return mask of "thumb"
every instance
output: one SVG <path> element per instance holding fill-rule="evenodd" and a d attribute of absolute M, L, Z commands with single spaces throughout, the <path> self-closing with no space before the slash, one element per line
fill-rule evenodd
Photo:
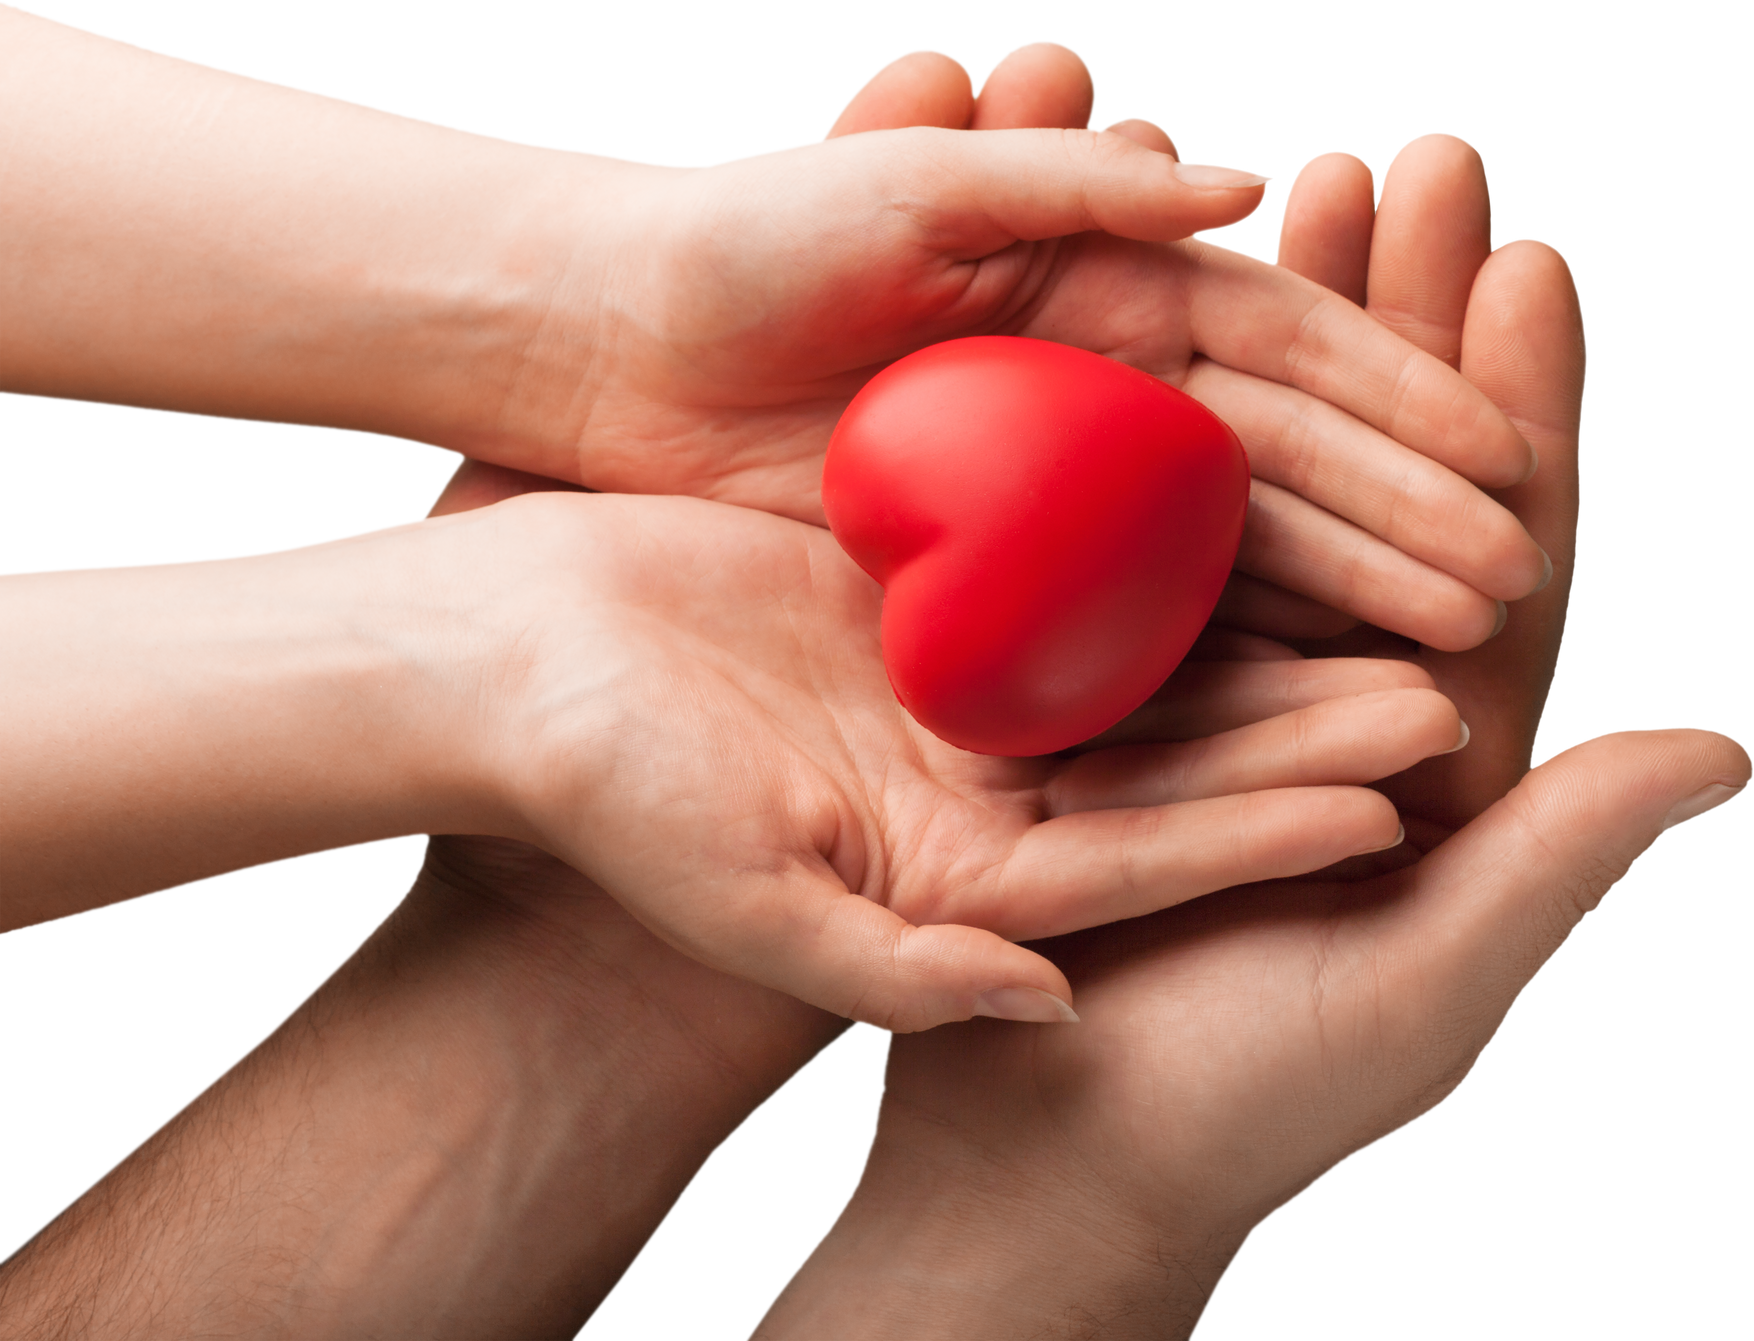
<path fill-rule="evenodd" d="M 1566 752 L 1529 773 L 1511 792 L 1413 868 L 1413 898 L 1404 908 L 1407 961 L 1426 991 L 1480 1019 L 1490 1032 L 1526 982 L 1662 831 L 1733 797 L 1750 779 L 1750 758 L 1736 742 L 1713 732 L 1672 730 L 1601 737 Z"/>
<path fill-rule="evenodd" d="M 1069 982 L 1050 961 L 991 932 L 960 925 L 915 926 L 876 902 L 849 891 L 828 866 L 801 862 L 790 869 L 769 874 L 739 873 L 737 889 L 707 937 L 676 937 L 672 928 L 654 928 L 685 952 L 715 968 L 788 993 L 812 1005 L 897 1032 L 913 1032 L 979 1015 L 1038 1023 L 1076 1023 Z"/>
<path fill-rule="evenodd" d="M 862 136 L 860 151 L 882 156 L 876 168 L 884 194 L 929 222 L 934 237 L 946 241 L 946 249 L 983 254 L 1013 240 L 1037 240 L 1095 230 L 1134 240 L 1169 241 L 1240 220 L 1254 210 L 1262 199 L 1265 177 L 1230 169 L 1185 164 L 1119 134 L 1055 128 L 994 130 L 974 136 L 925 127 Z"/>

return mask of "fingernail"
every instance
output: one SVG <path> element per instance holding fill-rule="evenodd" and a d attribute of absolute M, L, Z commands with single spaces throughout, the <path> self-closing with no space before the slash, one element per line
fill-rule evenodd
<path fill-rule="evenodd" d="M 1497 636 L 1505 628 L 1508 618 L 1508 607 L 1504 601 L 1499 600 L 1495 602 L 1497 609 L 1496 621 L 1494 627 L 1488 636 L 1488 640 Z"/>
<path fill-rule="evenodd" d="M 1080 1023 L 1080 1017 L 1067 1002 L 1045 991 L 1027 987 L 1002 987 L 982 993 L 976 998 L 973 1015 L 1022 1022 L 1049 1023 Z"/>
<path fill-rule="evenodd" d="M 1531 443 L 1529 449 L 1531 464 L 1527 473 L 1521 482 L 1526 482 L 1534 476 L 1539 468 L 1539 456 L 1536 447 Z"/>
<path fill-rule="evenodd" d="M 1263 176 L 1215 166 L 1185 164 L 1177 162 L 1171 165 L 1173 174 L 1183 183 L 1197 189 L 1234 189 L 1249 188 L 1265 184 L 1269 179 Z"/>
<path fill-rule="evenodd" d="M 1389 843 L 1376 848 L 1365 849 L 1355 855 L 1365 855 L 1371 853 L 1390 850 L 1402 844 L 1405 839 L 1405 828 L 1403 823 L 1398 828 L 1395 838 Z"/>
<path fill-rule="evenodd" d="M 1742 787 L 1723 784 L 1712 784 L 1674 806 L 1664 818 L 1661 828 L 1666 830 L 1717 807 L 1741 791 Z"/>
<path fill-rule="evenodd" d="M 1552 580 L 1554 569 L 1551 558 L 1543 551 L 1543 574 L 1533 591 L 1538 592 L 1545 588 Z"/>
<path fill-rule="evenodd" d="M 1448 749 L 1439 752 L 1440 755 L 1457 752 L 1464 748 L 1469 742 L 1471 735 L 1468 725 L 1465 720 L 1460 722 L 1460 734 L 1458 742 Z"/>

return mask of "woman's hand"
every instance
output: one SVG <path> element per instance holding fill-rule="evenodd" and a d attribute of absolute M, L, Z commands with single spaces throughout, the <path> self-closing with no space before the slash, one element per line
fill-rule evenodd
<path fill-rule="evenodd" d="M 1129 138 L 1061 126 L 972 134 L 928 124 L 843 135 L 828 143 L 706 170 L 666 170 L 501 144 L 199 69 L 0 9 L 8 207 L 0 224 L 0 382 L 6 389 L 370 429 L 433 441 L 504 465 L 620 491 L 696 494 L 817 521 L 821 452 L 846 400 L 881 365 L 934 340 L 995 331 L 1063 340 L 1131 362 L 1205 399 L 1240 431 L 1260 476 L 1244 571 L 1435 647 L 1460 650 L 1491 636 L 1502 607 L 1540 585 L 1545 559 L 1513 517 L 1473 486 L 1512 484 L 1535 465 L 1523 436 L 1454 372 L 1328 292 L 1288 272 L 1180 239 L 1251 211 L 1261 194 Z M 998 75 L 965 125 L 1083 117 L 1064 97 L 1040 96 L 1040 50 Z M 849 125 L 870 126 L 888 94 L 863 94 Z"/>
<path fill-rule="evenodd" d="M 631 186 L 633 228 L 608 279 L 579 285 L 604 294 L 584 385 L 569 388 L 579 455 L 530 468 L 491 442 L 458 444 L 475 455 L 612 489 L 697 493 L 819 522 L 820 453 L 847 399 L 877 367 L 930 341 L 990 331 L 1060 340 L 1131 362 L 1203 399 L 1238 429 L 1258 476 L 1242 571 L 1433 645 L 1460 651 L 1495 632 L 1503 606 L 1540 586 L 1546 562 L 1512 514 L 1469 483 L 1511 484 L 1534 468 L 1526 443 L 1474 389 L 1334 296 L 1282 270 L 1198 244 L 1162 241 L 1186 235 L 1197 201 L 1150 186 L 1149 160 L 1177 172 L 1173 153 L 1152 153 L 1142 122 L 1114 134 L 874 130 L 708 172 L 656 174 Z M 1015 76 L 1000 66 L 968 124 L 999 126 L 1008 105 L 1020 115 L 1083 115 L 1072 99 L 1040 96 L 1039 48 L 1014 56 L 1038 96 L 1008 96 Z M 917 57 L 873 86 L 930 79 Z M 853 124 L 869 124 L 860 105 L 902 102 L 868 89 L 848 112 Z M 551 344 L 533 354 L 556 370 L 580 364 Z"/>
<path fill-rule="evenodd" d="M 1152 911 L 1231 883 L 1305 871 L 1398 841 L 1399 820 L 1381 796 L 1360 785 L 1457 746 L 1461 723 L 1419 670 L 1394 661 L 1189 662 L 1138 715 L 1079 755 L 1015 760 L 970 754 L 931 737 L 898 706 L 880 661 L 880 591 L 820 529 L 755 511 L 694 500 L 543 492 L 433 523 L 424 570 L 461 604 L 458 619 L 492 649 L 476 673 L 481 716 L 469 735 L 486 750 L 476 766 L 519 819 L 508 834 L 540 844 L 600 883 L 658 934 L 706 963 L 847 1015 L 906 1030 L 981 1013 L 1050 1020 L 1069 1015 L 1066 983 L 1048 961 L 1011 943 Z M 467 479 L 449 493 L 451 507 L 470 503 Z"/>

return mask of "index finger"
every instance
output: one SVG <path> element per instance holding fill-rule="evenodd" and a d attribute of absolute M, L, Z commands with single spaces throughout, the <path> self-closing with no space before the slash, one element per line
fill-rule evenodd
<path fill-rule="evenodd" d="M 1186 248 L 1195 268 L 1187 289 L 1190 329 L 1195 346 L 1214 361 L 1300 388 L 1351 413 L 1402 443 L 1484 487 L 1507 487 L 1529 478 L 1537 461 L 1531 446 L 1508 417 L 1457 371 L 1384 327 L 1349 301 L 1292 272 L 1196 242 Z"/>

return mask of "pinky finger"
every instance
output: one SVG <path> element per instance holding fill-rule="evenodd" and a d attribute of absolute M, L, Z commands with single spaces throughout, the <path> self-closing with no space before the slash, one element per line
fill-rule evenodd
<path fill-rule="evenodd" d="M 1024 835 L 994 880 L 947 900 L 941 911 L 946 918 L 978 923 L 1014 940 L 1033 940 L 1148 914 L 1229 886 L 1305 874 L 1359 854 L 1396 846 L 1403 837 L 1395 806 L 1376 791 L 1351 785 L 1270 790 L 1156 807 L 1079 812 L 1038 823 Z"/>

